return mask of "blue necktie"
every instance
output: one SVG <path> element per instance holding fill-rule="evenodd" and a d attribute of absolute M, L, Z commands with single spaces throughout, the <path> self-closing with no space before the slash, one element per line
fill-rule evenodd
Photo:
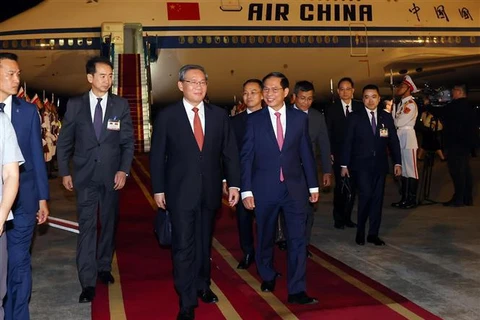
<path fill-rule="evenodd" d="M 376 135 L 376 124 L 375 115 L 374 111 L 371 111 L 372 119 L 371 123 L 373 134 Z"/>
<path fill-rule="evenodd" d="M 102 109 L 101 104 L 102 98 L 97 98 L 98 101 L 96 106 L 95 108 L 94 119 L 93 124 L 95 132 L 98 141 L 100 138 L 103 123 L 102 118 Z"/>
<path fill-rule="evenodd" d="M 4 110 L 5 104 L 4 103 L 0 103 L 0 112 L 4 112 Z"/>

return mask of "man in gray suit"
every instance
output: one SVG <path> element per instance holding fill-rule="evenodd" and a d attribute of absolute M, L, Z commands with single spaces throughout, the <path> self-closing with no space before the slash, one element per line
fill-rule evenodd
<path fill-rule="evenodd" d="M 113 258 L 115 229 L 118 216 L 119 190 L 124 187 L 134 154 L 134 142 L 133 129 L 129 106 L 127 100 L 109 93 L 112 84 L 113 72 L 113 65 L 106 57 L 93 57 L 86 64 L 87 79 L 91 86 L 91 90 L 83 95 L 69 100 L 57 144 L 59 174 L 63 177 L 63 186 L 71 192 L 75 187 L 77 202 L 79 232 L 77 247 L 77 267 L 82 290 L 79 300 L 80 303 L 91 302 L 95 295 L 95 288 L 97 277 L 105 284 L 115 282 L 111 272 L 111 263 Z M 97 214 L 98 208 L 102 229 L 98 244 L 98 254 L 96 249 L 97 237 Z M 73 181 L 69 168 L 69 160 L 73 155 Z"/>
<path fill-rule="evenodd" d="M 308 81 L 300 81 L 295 84 L 293 96 L 294 103 L 293 107 L 303 111 L 308 114 L 309 134 L 312 144 L 314 155 L 320 155 L 320 161 L 323 174 L 322 178 L 323 186 L 326 187 L 331 185 L 332 169 L 330 157 L 330 145 L 327 126 L 324 115 L 317 110 L 311 107 L 314 99 L 314 87 L 312 83 Z M 314 219 L 314 205 L 310 204 L 311 209 L 308 213 L 307 218 L 307 244 L 310 244 L 311 235 Z M 311 257 L 311 255 L 307 250 L 307 255 Z"/>

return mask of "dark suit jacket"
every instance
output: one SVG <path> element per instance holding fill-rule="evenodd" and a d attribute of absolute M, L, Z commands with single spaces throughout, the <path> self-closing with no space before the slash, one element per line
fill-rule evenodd
<path fill-rule="evenodd" d="M 476 123 L 476 118 L 474 110 L 466 98 L 461 98 L 452 101 L 443 108 L 443 119 L 444 129 L 443 136 L 446 149 L 454 150 L 458 149 L 465 150 L 469 150 L 478 144 L 478 129 Z"/>
<path fill-rule="evenodd" d="M 231 122 L 233 130 L 234 131 L 237 143 L 237 146 L 240 153 L 243 140 L 243 138 L 245 134 L 246 128 L 246 124 L 248 115 L 247 111 L 245 111 L 238 114 L 231 118 Z"/>
<path fill-rule="evenodd" d="M 73 181 L 76 189 L 84 189 L 92 179 L 103 181 L 106 187 L 114 189 L 114 177 L 117 171 L 129 173 L 134 152 L 134 142 L 133 129 L 129 106 L 127 100 L 109 93 L 101 136 L 98 141 L 95 134 L 90 107 L 89 92 L 81 96 L 68 100 L 66 113 L 63 120 L 57 144 L 57 157 L 60 176 L 70 176 L 69 161 L 73 154 Z M 120 130 L 116 131 L 107 129 L 108 119 L 120 119 Z M 100 166 L 100 170 L 96 170 L 96 166 Z"/>
<path fill-rule="evenodd" d="M 346 118 L 343 109 L 342 104 L 340 99 L 326 108 L 326 118 L 328 130 L 330 141 L 330 145 L 332 153 L 335 159 L 340 159 L 342 148 L 345 140 L 346 126 Z M 363 103 L 352 99 L 351 108 L 351 112 L 362 110 L 364 107 Z"/>
<path fill-rule="evenodd" d="M 285 137 L 283 147 L 280 152 L 267 106 L 259 111 L 248 115 L 246 130 L 243 142 L 241 154 L 242 182 L 242 191 L 252 191 L 256 201 L 277 201 L 278 193 L 274 188 L 280 178 L 280 167 L 282 167 L 286 185 L 290 195 L 294 200 L 307 201 L 309 193 L 308 188 L 318 187 L 316 165 L 308 132 L 308 117 L 304 112 L 288 107 L 286 109 L 286 120 Z"/>
<path fill-rule="evenodd" d="M 347 120 L 347 129 L 344 146 L 341 158 L 341 165 L 347 166 L 349 170 L 358 171 L 366 171 L 375 174 L 384 174 L 388 173 L 388 167 L 387 148 L 389 149 L 394 164 L 401 164 L 401 158 L 399 141 L 391 114 L 377 108 L 377 128 L 375 137 L 373 134 L 370 120 L 366 110 L 364 108 L 350 114 Z M 380 137 L 379 130 L 384 127 L 388 129 L 388 138 Z"/>
<path fill-rule="evenodd" d="M 331 160 L 330 156 L 331 154 L 330 144 L 327 126 L 326 124 L 324 115 L 316 109 L 310 108 L 308 112 L 308 117 L 309 135 L 312 142 L 314 154 L 315 156 L 317 152 L 321 155 L 320 156 L 323 173 L 332 173 Z"/>
<path fill-rule="evenodd" d="M 234 134 L 228 116 L 224 110 L 211 104 L 205 104 L 205 130 L 203 150 L 200 151 L 196 141 L 182 101 L 180 101 L 162 110 L 157 114 L 154 126 L 150 156 L 151 176 L 153 193 L 165 193 L 167 206 L 171 210 L 190 210 L 200 205 L 200 200 L 210 209 L 215 210 L 221 206 L 222 188 L 222 177 L 226 178 L 231 187 L 240 187 L 239 156 Z"/>
<path fill-rule="evenodd" d="M 40 119 L 37 106 L 12 96 L 12 106 L 11 121 L 16 133 L 19 146 L 26 162 L 20 168 L 20 182 L 18 195 L 13 206 L 14 213 L 18 208 L 22 208 L 24 212 L 28 213 L 30 217 L 23 217 L 15 216 L 15 224 L 24 218 L 28 224 L 35 220 L 36 214 L 39 208 L 39 200 L 49 200 L 49 189 L 48 180 L 44 158 L 41 134 Z"/>

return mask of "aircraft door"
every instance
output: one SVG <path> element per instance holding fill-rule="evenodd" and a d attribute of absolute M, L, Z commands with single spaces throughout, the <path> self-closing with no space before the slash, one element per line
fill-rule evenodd
<path fill-rule="evenodd" d="M 101 34 L 103 43 L 111 44 L 110 43 L 114 45 L 115 54 L 124 54 L 124 22 L 104 22 L 101 26 Z"/>
<path fill-rule="evenodd" d="M 367 28 L 365 24 L 361 23 L 350 23 L 349 27 L 350 33 L 351 57 L 368 57 L 368 37 Z"/>
<path fill-rule="evenodd" d="M 143 54 L 143 34 L 142 25 L 138 23 L 130 23 L 124 25 L 124 53 L 139 54 Z"/>
<path fill-rule="evenodd" d="M 242 9 L 242 7 L 239 0 L 220 0 L 220 6 L 221 10 L 226 11 L 241 11 Z"/>

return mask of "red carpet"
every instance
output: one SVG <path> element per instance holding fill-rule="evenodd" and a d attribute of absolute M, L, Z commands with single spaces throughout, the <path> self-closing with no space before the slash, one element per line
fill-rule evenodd
<path fill-rule="evenodd" d="M 120 217 L 117 238 L 117 255 L 126 319 L 132 320 L 163 319 L 174 319 L 178 311 L 178 298 L 173 287 L 170 253 L 168 249 L 159 247 L 153 234 L 154 211 L 135 179 L 130 178 L 121 196 Z M 280 251 L 276 252 L 275 266 L 284 276 L 278 279 L 275 295 L 281 303 L 287 307 L 286 312 L 291 312 L 299 319 L 402 319 L 416 317 L 427 319 L 439 319 L 439 318 L 378 283 L 312 247 L 310 249 L 317 257 L 316 261 L 309 259 L 307 267 L 308 293 L 320 300 L 319 304 L 307 306 L 289 305 L 286 301 L 286 253 Z M 243 256 L 239 248 L 235 217 L 229 208 L 223 207 L 218 216 L 214 237 L 228 252 L 212 250 L 212 279 L 242 319 L 282 319 L 276 310 L 256 292 L 260 281 L 254 267 L 250 268 L 249 274 L 259 281 L 251 287 L 244 278 L 245 272 L 239 275 L 226 256 L 231 254 L 237 261 Z M 92 320 L 116 319 L 110 316 L 108 292 L 105 286 L 97 285 L 97 296 L 92 305 Z M 196 319 L 226 319 L 217 305 L 207 305 L 200 302 L 196 312 Z M 379 295 L 388 299 L 401 310 L 401 314 L 347 281 L 348 275 L 364 287 L 369 287 Z M 149 179 L 134 160 L 133 170 L 149 190 Z M 139 160 L 148 168 L 146 156 L 139 156 Z M 319 261 L 328 267 L 323 267 Z"/>

